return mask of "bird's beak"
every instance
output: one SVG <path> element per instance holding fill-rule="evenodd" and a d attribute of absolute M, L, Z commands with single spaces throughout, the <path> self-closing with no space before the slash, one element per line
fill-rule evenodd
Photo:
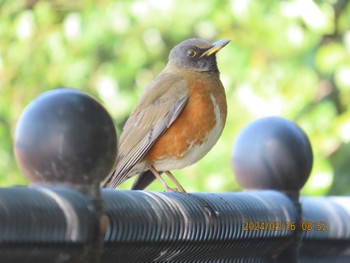
<path fill-rule="evenodd" d="M 200 57 L 201 58 L 205 56 L 207 56 L 207 57 L 217 52 L 227 45 L 231 40 L 220 40 L 212 44 L 212 47 L 205 51 Z"/>

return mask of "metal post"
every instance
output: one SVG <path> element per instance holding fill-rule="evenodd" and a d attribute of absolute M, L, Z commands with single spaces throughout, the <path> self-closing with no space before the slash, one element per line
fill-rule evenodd
<path fill-rule="evenodd" d="M 104 213 L 99 184 L 109 172 L 114 162 L 116 154 L 116 133 L 113 122 L 107 112 L 97 101 L 77 90 L 69 89 L 57 89 L 42 94 L 27 106 L 17 123 L 15 138 L 15 153 L 19 164 L 24 174 L 29 180 L 33 187 L 60 186 L 64 186 L 76 189 L 85 195 L 89 201 L 89 209 L 95 213 L 95 224 L 91 231 L 93 238 L 85 246 L 85 250 L 76 262 L 99 263 L 102 250 L 104 232 L 101 230 L 106 228 L 106 217 Z M 56 194 L 52 193 L 53 199 Z"/>
<path fill-rule="evenodd" d="M 231 161 L 237 180 L 243 188 L 248 190 L 255 189 L 274 189 L 282 192 L 286 194 L 294 204 L 297 211 L 297 218 L 295 222 L 279 222 L 285 225 L 295 223 L 294 237 L 288 246 L 281 252 L 275 256 L 275 262 L 288 263 L 297 263 L 299 256 L 299 250 L 301 243 L 302 230 L 301 227 L 301 216 L 302 212 L 299 200 L 299 192 L 309 177 L 312 168 L 313 160 L 312 148 L 309 140 L 305 133 L 294 123 L 288 120 L 277 117 L 267 117 L 252 122 L 241 131 L 234 144 Z"/>

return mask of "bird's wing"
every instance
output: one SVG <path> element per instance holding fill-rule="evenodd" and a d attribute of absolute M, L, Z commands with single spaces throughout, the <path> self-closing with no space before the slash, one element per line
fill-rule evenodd
<path fill-rule="evenodd" d="M 173 74 L 162 73 L 158 78 L 153 81 L 144 94 L 124 126 L 119 145 L 115 171 L 104 181 L 103 186 L 114 188 L 131 176 L 130 172 L 135 165 L 141 160 L 160 135 L 174 122 L 186 104 L 188 99 L 188 90 L 186 80 L 177 75 Z"/>

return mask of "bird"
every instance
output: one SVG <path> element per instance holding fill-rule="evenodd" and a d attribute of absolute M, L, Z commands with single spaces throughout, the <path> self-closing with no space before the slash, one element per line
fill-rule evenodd
<path fill-rule="evenodd" d="M 157 178 L 166 192 L 173 192 L 186 193 L 186 191 L 172 174 L 171 170 L 181 169 L 195 163 L 204 157 L 216 143 L 221 135 L 226 122 L 227 112 L 227 106 L 225 90 L 221 81 L 215 54 L 228 44 L 231 40 L 220 40 L 213 43 L 199 38 L 191 38 L 181 42 L 172 48 L 166 66 L 161 72 L 149 85 L 145 90 L 124 126 L 119 140 L 117 157 L 112 171 L 101 184 L 102 187 L 115 188 L 129 178 L 137 176 L 131 189 L 136 190 L 144 189 Z M 176 186 L 176 188 L 170 188 L 162 177 L 164 172 Z"/>

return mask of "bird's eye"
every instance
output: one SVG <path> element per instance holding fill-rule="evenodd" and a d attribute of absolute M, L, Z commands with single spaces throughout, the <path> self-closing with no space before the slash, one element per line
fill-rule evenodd
<path fill-rule="evenodd" d="M 187 51 L 187 56 L 192 58 L 196 56 L 197 53 L 195 53 L 197 52 L 192 49 L 191 49 Z"/>

